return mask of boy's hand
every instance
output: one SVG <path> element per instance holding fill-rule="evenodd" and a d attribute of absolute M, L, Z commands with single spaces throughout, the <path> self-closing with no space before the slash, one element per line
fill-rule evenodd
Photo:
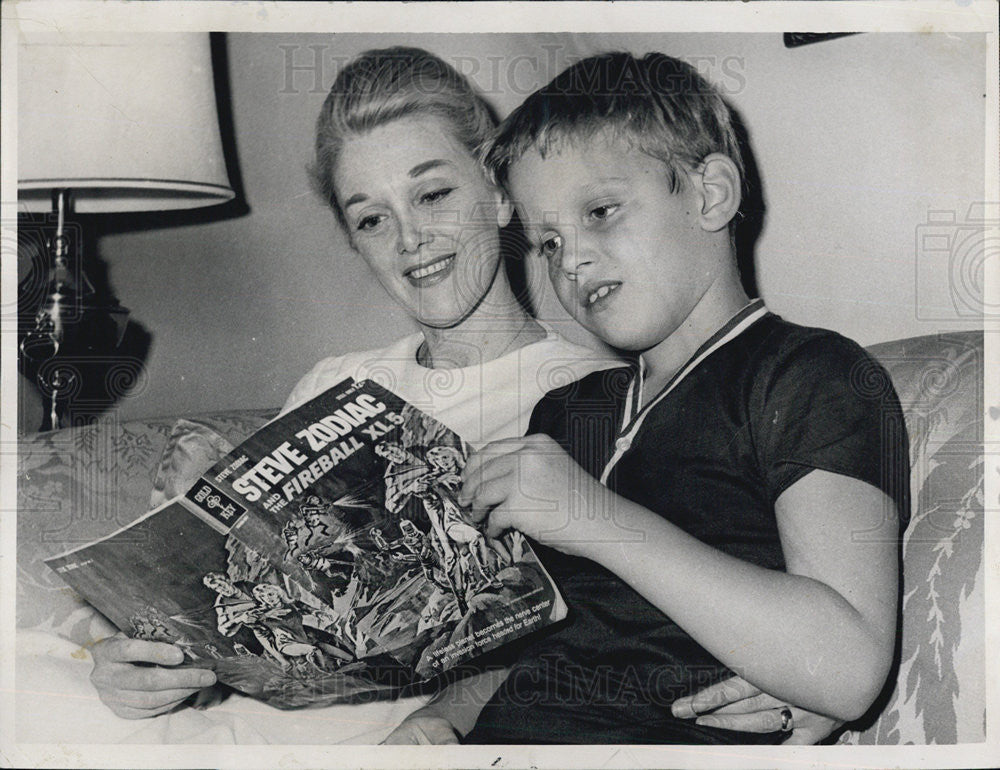
<path fill-rule="evenodd" d="M 405 719 L 382 742 L 386 745 L 436 745 L 455 744 L 459 743 L 457 732 L 449 721 L 443 717 L 431 716 L 422 716 L 418 710 Z"/>
<path fill-rule="evenodd" d="M 122 633 L 93 645 L 92 652 L 94 664 L 90 677 L 101 699 L 114 713 L 123 718 L 136 719 L 154 716 L 172 709 L 196 692 L 216 683 L 216 675 L 212 670 L 191 668 L 171 668 L 183 662 L 184 656 L 180 648 L 170 644 L 128 638 Z"/>
<path fill-rule="evenodd" d="M 463 485 L 458 497 L 459 504 L 471 506 L 473 519 L 481 521 L 488 516 L 487 535 L 498 538 L 505 530 L 516 529 L 537 541 L 576 555 L 583 555 L 587 545 L 606 539 L 600 536 L 610 521 L 604 510 L 614 496 L 580 466 L 554 441 L 546 435 L 538 434 L 492 442 L 470 456 L 462 475 Z"/>
<path fill-rule="evenodd" d="M 788 708 L 792 715 L 792 726 L 784 745 L 812 745 L 825 738 L 842 725 L 841 721 L 789 705 L 763 692 L 740 677 L 735 676 L 705 688 L 693 695 L 680 698 L 672 704 L 672 714 L 679 718 L 695 718 L 697 724 L 731 730 L 757 733 L 776 732 L 781 729 L 781 709 Z"/>

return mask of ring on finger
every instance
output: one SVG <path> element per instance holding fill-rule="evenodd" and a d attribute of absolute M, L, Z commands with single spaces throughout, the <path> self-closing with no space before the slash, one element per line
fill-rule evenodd
<path fill-rule="evenodd" d="M 787 706 L 780 708 L 779 715 L 781 719 L 780 730 L 782 732 L 791 732 L 793 729 L 793 715 L 790 708 Z"/>

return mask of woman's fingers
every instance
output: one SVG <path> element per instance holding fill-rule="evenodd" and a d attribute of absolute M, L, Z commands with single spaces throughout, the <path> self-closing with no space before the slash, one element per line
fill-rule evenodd
<path fill-rule="evenodd" d="M 160 711 L 172 707 L 185 700 L 199 690 L 195 688 L 181 688 L 177 689 L 150 691 L 124 690 L 116 691 L 112 696 L 117 706 L 139 711 Z"/>
<path fill-rule="evenodd" d="M 125 663 L 93 668 L 91 678 L 96 687 L 112 690 L 155 691 L 168 691 L 178 689 L 198 689 L 215 684 L 216 676 L 211 670 L 191 668 L 167 668 L 155 666 L 141 666 Z"/>
<path fill-rule="evenodd" d="M 93 646 L 92 655 L 96 662 L 126 663 L 150 663 L 160 665 L 176 665 L 184 661 L 183 651 L 177 646 L 168 643 L 147 641 L 138 639 L 131 639 L 122 634 L 118 634 Z"/>
<path fill-rule="evenodd" d="M 719 707 L 712 712 L 713 715 L 720 714 L 743 714 L 772 709 L 779 709 L 786 706 L 786 702 L 777 699 L 765 693 L 760 694 L 745 698 Z"/>
<path fill-rule="evenodd" d="M 717 712 L 709 715 L 699 717 L 695 720 L 695 724 L 711 727 L 754 733 L 766 733 L 779 731 L 783 728 L 782 708 L 774 708 L 750 713 L 721 715 Z"/>
<path fill-rule="evenodd" d="M 149 717 L 172 709 L 208 685 L 201 682 L 214 682 L 214 675 L 209 678 L 196 679 L 198 684 L 191 686 L 168 687 L 170 680 L 153 676 L 132 681 L 127 676 L 103 682 L 95 678 L 94 683 L 100 698 L 114 713 L 121 717 L 133 719 Z M 185 680 L 180 677 L 176 683 L 180 684 Z M 201 672 L 210 676 L 213 672 Z M 124 667 L 130 664 L 120 664 Z"/>
<path fill-rule="evenodd" d="M 782 710 L 786 708 L 786 704 L 761 691 L 741 677 L 735 676 L 712 685 L 691 696 L 679 699 L 672 704 L 672 713 L 679 718 L 697 717 L 694 721 L 699 725 L 743 732 L 762 733 L 780 731 L 783 726 Z"/>
<path fill-rule="evenodd" d="M 699 714 L 732 704 L 762 694 L 760 690 L 741 677 L 735 676 L 709 686 L 692 695 L 680 698 L 673 702 L 671 709 L 674 716 L 680 718 L 693 718 Z"/>
<path fill-rule="evenodd" d="M 212 670 L 177 666 L 184 660 L 183 652 L 174 645 L 129 639 L 122 634 L 96 644 L 92 651 L 95 664 L 90 677 L 101 699 L 118 716 L 131 719 L 148 717 L 170 710 L 196 692 L 215 683 L 216 675 Z"/>
<path fill-rule="evenodd" d="M 763 692 L 740 677 L 732 677 L 684 698 L 679 699 L 672 704 L 672 713 L 679 718 L 696 718 L 696 724 L 730 730 L 755 733 L 763 733 L 784 731 L 787 735 L 784 745 L 811 745 L 828 736 L 842 723 L 825 716 L 794 707 Z"/>
<path fill-rule="evenodd" d="M 202 686 L 172 688 L 163 686 L 160 682 L 160 686 L 146 689 L 135 689 L 129 685 L 127 679 L 109 681 L 101 684 L 96 678 L 94 682 L 101 700 L 118 716 L 131 719 L 146 718 L 172 709 L 200 690 Z M 120 664 L 124 667 L 131 664 Z"/>
<path fill-rule="evenodd" d="M 732 730 L 756 733 L 775 732 L 785 732 L 784 745 L 810 745 L 815 744 L 827 737 L 844 723 L 825 716 L 794 707 L 784 705 L 778 708 L 765 709 L 745 714 L 721 714 L 717 712 L 696 719 L 696 724 Z M 781 712 L 786 710 L 791 716 L 791 720 L 787 721 Z"/>
<path fill-rule="evenodd" d="M 821 741 L 844 723 L 834 719 L 805 711 L 799 714 L 799 710 L 792 710 L 793 718 L 798 719 L 801 726 L 797 726 L 785 740 L 785 746 L 810 746 Z"/>

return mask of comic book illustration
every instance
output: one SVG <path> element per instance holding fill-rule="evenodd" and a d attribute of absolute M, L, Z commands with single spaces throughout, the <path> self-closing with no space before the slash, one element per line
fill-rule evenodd
<path fill-rule="evenodd" d="M 203 475 L 186 494 L 123 531 L 50 562 L 63 577 L 128 634 L 179 642 L 201 666 L 209 659 L 222 681 L 280 707 L 311 706 L 388 694 L 429 678 L 564 617 L 566 608 L 556 588 L 524 538 L 517 531 L 492 539 L 469 520 L 456 498 L 469 448 L 452 431 L 372 381 L 346 380 L 258 431 Z M 129 600 L 117 588 L 127 584 Z"/>
<path fill-rule="evenodd" d="M 229 553 L 226 536 L 197 517 L 182 498 L 165 504 L 128 526 L 96 542 L 47 560 L 47 564 L 110 620 L 132 637 L 174 643 L 184 651 L 187 665 L 214 669 L 221 682 L 282 708 L 305 704 L 302 699 L 312 696 L 311 706 L 340 701 L 389 688 L 366 677 L 352 677 L 352 671 L 361 667 L 335 636 L 321 632 L 329 622 L 326 607 L 303 601 L 297 587 L 258 556 L 254 560 L 258 568 L 244 572 L 242 579 L 233 579 L 228 571 Z"/>

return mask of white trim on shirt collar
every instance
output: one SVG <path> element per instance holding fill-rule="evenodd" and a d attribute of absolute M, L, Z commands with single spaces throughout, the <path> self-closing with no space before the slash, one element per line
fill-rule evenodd
<path fill-rule="evenodd" d="M 688 361 L 649 403 L 642 405 L 642 391 L 645 369 L 644 360 L 640 357 L 638 370 L 629 386 L 621 427 L 615 443 L 615 450 L 602 472 L 600 482 L 606 485 L 608 477 L 619 460 L 629 449 L 642 424 L 652 408 L 667 396 L 686 376 L 715 351 L 737 337 L 768 313 L 762 299 L 755 299 L 742 308 L 702 345 Z"/>

